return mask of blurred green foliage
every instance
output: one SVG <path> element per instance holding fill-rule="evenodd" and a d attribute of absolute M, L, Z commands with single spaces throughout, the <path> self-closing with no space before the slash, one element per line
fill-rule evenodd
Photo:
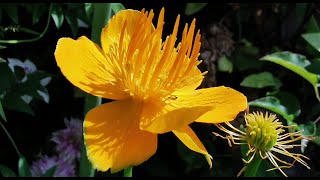
<path fill-rule="evenodd" d="M 197 18 L 197 28 L 201 29 L 203 39 L 208 39 L 212 29 L 210 25 L 215 24 L 222 24 L 232 32 L 233 48 L 230 54 L 221 52 L 214 62 L 214 75 L 218 85 L 226 85 L 241 91 L 248 97 L 250 109 L 262 109 L 271 111 L 277 114 L 281 121 L 288 125 L 297 125 L 295 130 L 302 130 L 307 135 L 312 135 L 316 138 L 307 142 L 308 146 L 303 153 L 310 157 L 312 173 L 304 169 L 299 171 L 291 170 L 292 176 L 313 176 L 320 173 L 319 164 L 319 134 L 320 100 L 319 96 L 320 58 L 320 5 L 316 3 L 188 3 L 175 4 L 157 3 L 142 4 L 130 2 L 131 3 L 111 3 L 112 15 L 125 8 L 140 10 L 144 8 L 148 10 L 153 9 L 158 12 L 164 6 L 166 10 L 165 22 L 170 28 L 177 14 L 181 14 L 181 22 L 191 22 L 192 18 Z M 32 125 L 41 123 L 39 112 L 43 111 L 47 120 L 43 122 L 56 126 L 45 127 L 47 135 L 39 130 L 37 137 L 45 139 L 53 129 L 57 129 L 64 116 L 70 116 L 71 107 L 75 106 L 74 114 L 83 117 L 86 95 L 80 90 L 66 84 L 54 63 L 53 53 L 57 39 L 61 37 L 69 37 L 76 38 L 82 35 L 90 36 L 94 19 L 94 3 L 0 3 L 0 112 L 1 120 L 19 142 L 26 145 L 21 145 L 22 152 L 35 151 L 31 148 L 33 141 L 23 139 L 25 135 L 16 131 L 21 116 L 36 121 L 36 123 L 26 122 Z M 235 176 L 242 167 L 241 157 L 245 157 L 246 147 L 241 146 L 241 150 L 228 147 L 225 142 L 214 137 L 211 133 L 215 128 L 201 125 L 195 125 L 196 132 L 204 143 L 209 152 L 213 157 L 213 168 L 209 169 L 203 156 L 191 151 L 180 142 L 175 140 L 170 136 L 163 135 L 164 139 L 159 142 L 159 149 L 154 157 L 141 165 L 133 168 L 133 176 L 178 176 Z M 0 159 L 0 171 L 3 177 L 25 176 L 31 176 L 28 163 L 35 159 L 35 153 L 25 153 L 25 157 L 13 158 L 14 154 L 4 155 L 10 147 L 5 143 L 6 136 L 2 134 L 0 142 L 4 144 L 0 154 L 8 159 Z M 11 69 L 8 63 L 10 58 L 15 58 L 24 63 L 28 58 L 38 69 L 32 72 L 27 72 L 22 66 Z M 275 171 L 265 172 L 271 165 L 267 162 L 263 161 L 257 176 L 280 176 Z M 56 167 L 52 167 L 42 176 L 53 176 Z M 122 174 L 100 173 L 95 176 L 122 176 Z M 50 82 L 45 85 L 40 82 L 46 78 L 51 78 Z M 216 42 L 218 47 L 224 46 L 223 42 Z M 214 54 L 218 49 L 208 49 Z M 164 29 L 165 34 L 172 33 L 168 30 Z M 33 147 L 46 146 L 43 139 L 43 144 Z M 171 153 L 175 158 L 167 156 Z M 72 92 L 66 95 L 60 93 Z M 59 111 L 52 111 L 57 107 Z M 210 60 L 203 59 L 204 63 Z M 227 162 L 237 162 L 232 164 Z"/>

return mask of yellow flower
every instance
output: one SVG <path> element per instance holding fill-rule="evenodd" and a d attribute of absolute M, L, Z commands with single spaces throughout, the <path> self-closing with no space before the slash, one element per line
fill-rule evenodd
<path fill-rule="evenodd" d="M 249 164 L 253 159 L 255 155 L 259 156 L 263 159 L 269 158 L 269 160 L 275 168 L 270 169 L 267 171 L 278 169 L 285 177 L 286 175 L 281 168 L 291 168 L 297 161 L 309 169 L 310 169 L 306 162 L 302 158 L 308 159 L 307 157 L 301 154 L 291 153 L 286 149 L 290 149 L 296 146 L 303 146 L 300 144 L 291 144 L 294 142 L 304 139 L 310 139 L 310 137 L 306 137 L 302 135 L 300 131 L 293 132 L 287 133 L 284 128 L 290 128 L 293 126 L 284 126 L 276 117 L 276 115 L 272 114 L 268 115 L 268 112 L 266 112 L 265 117 L 262 112 L 253 112 L 245 115 L 245 125 L 246 127 L 244 132 L 232 126 L 228 121 L 224 123 L 233 130 L 228 129 L 221 124 L 215 124 L 219 129 L 227 133 L 228 135 L 224 137 L 217 133 L 213 132 L 216 136 L 218 136 L 228 140 L 230 147 L 234 144 L 248 144 L 249 149 L 246 155 L 248 156 L 248 161 L 243 159 L 245 164 Z M 276 153 L 287 156 L 293 158 L 293 162 L 289 163 L 277 157 L 275 154 Z M 238 174 L 239 177 L 243 171 L 247 168 L 245 166 Z M 279 167 L 278 162 L 281 163 Z"/>
<path fill-rule="evenodd" d="M 200 47 L 200 34 L 198 30 L 194 39 L 195 19 L 191 24 L 189 28 L 187 23 L 183 30 L 181 43 L 176 46 L 176 41 L 180 16 L 177 17 L 172 34 L 162 43 L 162 35 L 164 20 L 164 9 L 161 10 L 156 27 L 151 23 L 154 16 L 153 11 L 148 12 L 127 9 L 119 12 L 111 18 L 109 22 L 103 29 L 101 35 L 101 41 L 102 49 L 84 36 L 74 40 L 70 38 L 60 38 L 57 44 L 55 54 L 56 61 L 65 77 L 72 83 L 84 91 L 96 96 L 116 100 L 96 107 L 87 113 L 84 123 L 84 136 L 88 157 L 98 170 L 116 172 L 132 165 L 139 165 L 155 154 L 157 147 L 157 134 L 172 132 L 191 150 L 204 154 L 211 168 L 211 157 L 195 133 L 188 125 L 193 122 L 215 123 L 233 120 L 239 112 L 247 108 L 247 99 L 243 94 L 233 89 L 224 86 L 195 90 L 201 83 L 204 75 L 197 67 L 200 63 L 198 59 Z"/>

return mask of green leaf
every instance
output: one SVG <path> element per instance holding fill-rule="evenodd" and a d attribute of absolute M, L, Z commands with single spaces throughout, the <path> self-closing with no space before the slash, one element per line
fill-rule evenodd
<path fill-rule="evenodd" d="M 218 61 L 218 70 L 224 72 L 232 73 L 233 69 L 233 65 L 231 61 L 225 56 L 223 56 L 219 58 Z"/>
<path fill-rule="evenodd" d="M 5 122 L 7 122 L 6 119 L 6 115 L 5 117 L 4 111 L 0 100 L 0 114 L 2 118 L 3 118 Z"/>
<path fill-rule="evenodd" d="M 28 80 L 22 83 L 18 83 L 15 87 L 13 92 L 16 94 L 20 95 L 18 96 L 27 95 L 37 98 L 37 99 L 45 101 L 47 103 L 49 103 L 49 95 L 46 88 L 42 85 L 40 81 L 45 78 L 49 77 L 49 74 L 41 71 L 37 71 L 26 75 Z"/>
<path fill-rule="evenodd" d="M 232 55 L 231 60 L 233 60 L 234 67 L 238 69 L 239 71 L 243 71 L 251 69 L 258 69 L 262 67 L 264 63 L 260 61 L 258 61 L 259 55 L 259 49 L 256 47 L 251 45 L 251 43 L 247 41 L 243 40 L 245 45 L 244 46 L 240 46 L 236 48 Z"/>
<path fill-rule="evenodd" d="M 85 11 L 88 19 L 92 19 L 91 18 L 93 14 L 93 3 L 85 3 Z"/>
<path fill-rule="evenodd" d="M 55 172 L 57 168 L 57 165 L 56 165 L 52 167 L 47 170 L 41 177 L 54 177 Z"/>
<path fill-rule="evenodd" d="M 312 73 L 317 74 L 319 75 L 320 73 L 320 59 L 319 59 L 315 61 L 310 64 L 311 65 L 306 66 L 306 70 L 307 70 Z"/>
<path fill-rule="evenodd" d="M 34 113 L 30 106 L 20 97 L 21 95 L 16 93 L 10 92 L 4 96 L 4 97 L 2 102 L 4 107 L 8 108 L 9 109 L 17 111 L 26 113 L 34 116 Z"/>
<path fill-rule="evenodd" d="M 301 133 L 306 136 L 314 136 L 316 133 L 316 125 L 313 121 L 309 121 L 303 124 L 299 124 L 298 126 L 299 130 L 303 130 L 302 131 Z"/>
<path fill-rule="evenodd" d="M 93 6 L 93 17 L 91 35 L 91 40 L 96 43 L 99 44 L 100 44 L 100 39 L 101 31 L 103 28 L 108 22 L 111 17 L 111 4 L 109 3 L 94 3 Z M 101 18 L 102 17 L 104 18 Z"/>
<path fill-rule="evenodd" d="M 269 86 L 274 87 L 277 89 L 282 85 L 281 82 L 278 78 L 274 77 L 272 73 L 268 72 L 260 72 L 262 73 L 252 74 L 250 75 L 245 78 L 240 84 L 241 86 L 253 88 L 260 88 L 271 87 Z"/>
<path fill-rule="evenodd" d="M 3 177 L 16 177 L 16 175 L 11 169 L 6 166 L 2 165 L 0 165 L 0 171 Z"/>
<path fill-rule="evenodd" d="M 77 17 L 75 15 L 67 14 L 66 13 L 65 17 L 71 29 L 73 36 L 76 37 L 78 30 L 78 24 Z"/>
<path fill-rule="evenodd" d="M 282 91 L 274 93 L 273 94 L 272 96 L 276 97 L 280 102 L 282 105 L 286 107 L 288 115 L 289 114 L 291 114 L 295 116 L 296 117 L 298 117 L 300 114 L 301 113 L 300 102 L 296 96 L 291 93 L 285 91 Z"/>
<path fill-rule="evenodd" d="M 1 62 L 0 60 L 0 93 L 5 90 L 13 86 L 16 82 L 16 81 L 15 77 L 13 73 L 6 62 L 6 61 L 1 58 L 0 57 Z"/>
<path fill-rule="evenodd" d="M 302 37 L 313 47 L 320 52 L 320 33 L 309 33 L 305 34 L 302 34 Z"/>
<path fill-rule="evenodd" d="M 8 47 L 1 45 L 0 44 L 0 49 L 4 49 Z"/>
<path fill-rule="evenodd" d="M 263 108 L 272 111 L 277 114 L 281 115 L 283 118 L 287 120 L 288 124 L 289 124 L 294 121 L 295 115 L 296 114 L 289 113 L 286 107 L 287 106 L 284 106 L 278 98 L 273 96 L 269 96 L 261 98 L 248 102 L 249 106 L 253 106 Z"/>
<path fill-rule="evenodd" d="M 310 141 L 320 146 L 320 126 L 318 125 L 319 126 L 315 126 L 315 132 L 314 136 L 315 138 Z"/>
<path fill-rule="evenodd" d="M 314 16 L 312 15 L 307 24 L 306 25 L 306 32 L 309 33 L 315 33 L 320 32 L 320 29 L 318 24 Z"/>
<path fill-rule="evenodd" d="M 46 4 L 41 3 L 39 4 L 33 4 L 32 7 L 32 24 L 34 24 L 38 22 L 43 14 L 44 14 L 44 12 L 48 11 Z"/>
<path fill-rule="evenodd" d="M 275 171 L 267 171 L 268 169 L 273 168 L 272 165 L 268 160 L 269 159 L 265 159 L 264 161 L 263 159 L 259 166 L 259 168 L 257 172 L 255 177 L 272 177 L 281 176 Z M 248 157 L 246 155 L 249 149 L 247 144 L 241 144 L 240 146 L 241 154 L 243 159 L 248 160 Z M 243 143 L 245 143 L 244 141 Z"/>
<path fill-rule="evenodd" d="M 20 23 L 19 22 L 18 9 L 18 5 L 14 3 L 7 3 L 3 5 L 2 4 L 2 8 L 4 8 L 4 9 L 8 15 L 14 22 L 16 24 Z"/>
<path fill-rule="evenodd" d="M 25 158 L 25 156 L 24 158 L 23 156 L 19 158 L 18 167 L 19 176 L 22 177 L 31 177 L 31 173 L 30 168 Z"/>
<path fill-rule="evenodd" d="M 111 8 L 112 10 L 115 14 L 122 10 L 126 9 L 125 8 L 122 3 L 111 3 Z"/>
<path fill-rule="evenodd" d="M 57 29 L 61 29 L 60 28 L 62 25 L 64 21 L 64 16 L 62 8 L 58 6 L 53 6 L 51 16 L 52 17 L 57 28 Z"/>
<path fill-rule="evenodd" d="M 187 15 L 191 15 L 199 11 L 205 7 L 208 3 L 187 3 L 185 10 L 185 14 Z"/>
<path fill-rule="evenodd" d="M 285 51 L 283 52 L 279 52 L 268 55 L 265 56 L 260 59 L 262 60 L 269 61 L 280 65 L 294 72 L 302 77 L 311 83 L 314 88 L 315 93 L 318 100 L 320 101 L 320 97 L 319 95 L 318 88 L 320 84 L 318 83 L 319 79 L 318 75 L 312 73 L 306 70 L 306 67 L 311 64 L 309 60 L 306 59 L 304 55 L 297 54 L 290 52 Z"/>
<path fill-rule="evenodd" d="M 79 177 L 93 177 L 95 172 L 94 168 L 92 168 L 92 164 L 91 163 L 88 159 L 85 144 L 84 146 L 84 142 L 81 147 L 80 155 L 79 170 Z"/>

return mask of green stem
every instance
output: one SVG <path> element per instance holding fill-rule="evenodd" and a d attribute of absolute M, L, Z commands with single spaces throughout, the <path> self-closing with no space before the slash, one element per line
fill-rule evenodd
<path fill-rule="evenodd" d="M 100 44 L 100 39 L 101 31 L 103 28 L 108 22 L 111 16 L 111 3 L 94 3 L 93 6 L 94 10 L 92 26 L 91 39 L 93 41 L 98 44 Z"/>
<path fill-rule="evenodd" d="M 260 154 L 255 154 L 254 158 L 253 158 L 251 162 L 250 160 L 250 163 L 246 165 L 246 168 L 244 174 L 245 177 L 255 177 L 256 175 L 262 160 L 262 158 L 258 155 Z"/>
<path fill-rule="evenodd" d="M 22 156 L 15 143 L 10 134 L 6 129 L 4 125 L 3 125 L 1 121 L 0 120 L 0 124 L 3 129 L 11 142 L 13 146 L 19 157 L 23 157 Z"/>
<path fill-rule="evenodd" d="M 40 33 L 32 30 L 24 27 L 20 27 L 19 30 L 21 32 L 32 34 L 37 35 L 42 35 Z"/>
<path fill-rule="evenodd" d="M 30 39 L 20 40 L 0 40 L 0 43 L 13 44 L 28 42 L 33 42 L 38 40 L 42 38 L 47 31 L 50 23 L 51 17 L 52 4 L 51 3 L 49 8 L 47 22 L 46 26 L 44 30 L 38 37 Z"/>
<path fill-rule="evenodd" d="M 111 14 L 111 3 L 94 3 L 93 6 L 93 16 L 91 36 L 91 40 L 96 43 L 100 45 L 100 40 L 101 32 L 102 28 L 106 25 L 110 18 Z M 80 167 L 79 177 L 93 177 L 95 172 L 95 171 L 87 157 L 85 144 L 83 143 L 82 148 L 81 146 Z M 101 105 L 102 99 L 99 97 L 93 96 L 89 94 L 86 94 L 85 97 L 84 112 L 84 116 L 86 115 L 88 111 L 97 106 Z"/>
<path fill-rule="evenodd" d="M 124 169 L 124 173 L 123 177 L 132 177 L 132 171 L 133 167 L 131 166 L 128 167 Z"/>

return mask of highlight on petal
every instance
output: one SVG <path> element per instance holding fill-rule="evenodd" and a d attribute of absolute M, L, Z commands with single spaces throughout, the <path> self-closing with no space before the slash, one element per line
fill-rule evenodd
<path fill-rule="evenodd" d="M 231 88 L 221 86 L 211 88 L 201 89 L 193 91 L 177 91 L 163 100 L 163 102 L 149 103 L 144 104 L 142 111 L 142 118 L 140 124 L 141 129 L 156 133 L 165 133 L 182 127 L 195 121 L 197 122 L 216 123 L 234 120 L 239 112 L 244 111 L 247 107 L 247 99 L 243 94 Z"/>
<path fill-rule="evenodd" d="M 248 108 L 247 97 L 240 92 L 228 87 L 220 86 L 219 87 L 207 88 L 205 89 L 195 90 L 200 93 L 195 97 L 194 103 L 203 104 L 212 104 L 212 109 L 204 114 L 199 118 L 195 120 L 196 122 L 211 123 L 219 123 L 234 120 L 238 114 L 242 111 L 246 110 Z"/>
<path fill-rule="evenodd" d="M 57 64 L 60 68 L 64 76 L 74 85 L 86 92 L 96 96 L 117 100 L 124 99 L 128 97 L 128 93 L 124 92 L 120 87 L 122 86 L 117 86 L 115 79 L 113 75 L 113 68 L 109 65 L 107 60 L 97 45 L 84 36 L 83 36 L 75 40 L 68 38 L 60 38 L 57 44 L 55 52 L 55 56 Z"/>
<path fill-rule="evenodd" d="M 204 155 L 211 169 L 212 166 L 212 162 L 211 160 L 212 158 L 210 154 L 209 154 L 204 146 L 199 139 L 195 133 L 189 126 L 184 126 L 186 127 L 183 127 L 178 130 L 174 130 L 172 131 L 187 147 L 192 150 L 196 152 L 200 153 Z"/>
<path fill-rule="evenodd" d="M 181 102 L 177 96 L 177 100 L 168 100 L 168 102 L 177 101 L 173 103 L 165 103 L 161 102 L 155 103 L 145 103 L 143 107 L 141 116 L 140 127 L 143 130 L 149 131 L 155 133 L 160 133 L 158 134 L 169 132 L 176 129 L 179 129 L 191 123 L 196 119 L 212 109 L 212 105 L 204 106 L 199 106 L 195 104 L 190 104 L 190 101 L 183 101 L 186 99 L 181 98 Z"/>
<path fill-rule="evenodd" d="M 96 168 L 101 171 L 106 171 L 110 168 L 112 173 L 119 171 L 129 166 L 135 166 L 140 164 L 147 160 L 156 152 L 157 146 L 157 135 L 146 131 L 141 131 L 139 128 L 139 115 L 140 107 L 136 102 L 126 100 L 128 101 L 115 101 L 103 104 L 93 109 L 87 113 L 84 123 L 84 138 L 88 156 L 89 159 Z"/>
<path fill-rule="evenodd" d="M 127 42 L 128 43 L 133 37 L 136 30 L 140 27 L 141 27 L 141 23 L 145 22 L 147 18 L 144 14 L 144 12 L 142 12 L 135 10 L 129 9 L 124 10 L 120 11 L 111 18 L 108 23 L 103 29 L 101 33 L 101 42 L 102 48 L 105 53 L 108 53 L 109 50 L 111 45 L 115 44 L 119 45 L 120 41 L 121 33 L 124 28 L 124 25 L 126 21 L 124 36 L 124 44 L 127 48 L 128 46 Z M 144 31 L 150 31 L 154 30 L 154 28 L 152 24 L 152 22 L 150 22 L 148 27 L 145 29 L 140 29 L 143 30 L 145 34 L 146 32 Z"/>

